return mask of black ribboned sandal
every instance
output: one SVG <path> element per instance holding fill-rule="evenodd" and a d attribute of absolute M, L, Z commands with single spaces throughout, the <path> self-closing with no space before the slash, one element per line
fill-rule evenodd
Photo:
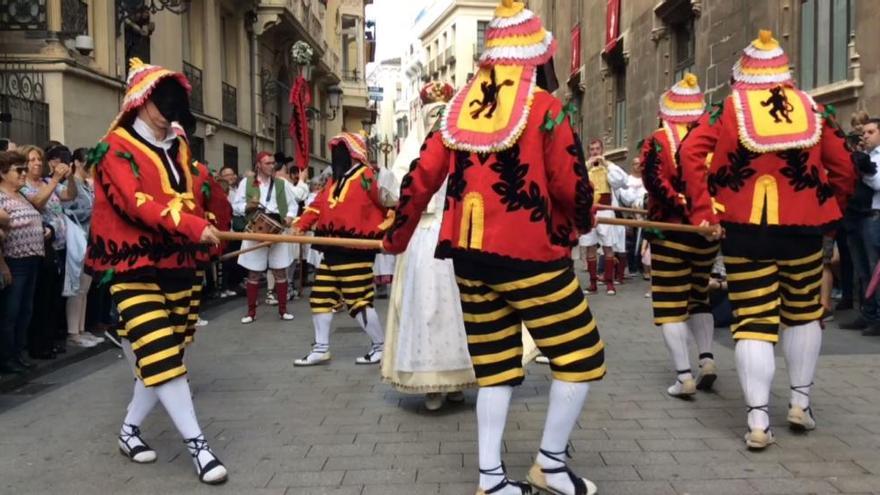
<path fill-rule="evenodd" d="M 133 462 L 141 464 L 152 463 L 156 461 L 157 456 L 155 451 L 145 442 L 141 436 L 141 431 L 138 426 L 124 423 L 123 428 L 127 428 L 130 432 L 121 434 L 118 437 L 119 450 L 121 454 L 127 457 Z M 130 443 L 132 439 L 137 439 L 141 445 L 133 445 Z M 147 454 L 142 457 L 141 454 Z"/>
<path fill-rule="evenodd" d="M 202 434 L 198 437 L 184 440 L 197 468 L 197 474 L 201 482 L 211 485 L 223 484 L 228 480 L 228 476 L 225 467 L 209 447 L 207 441 Z M 206 475 L 218 467 L 223 468 L 223 472 L 222 477 L 210 480 L 206 479 Z M 203 466 L 199 458 L 199 454 L 206 451 L 214 458 Z"/>
<path fill-rule="evenodd" d="M 514 481 L 507 478 L 505 466 L 503 462 L 501 465 L 495 468 L 487 470 L 480 469 L 479 471 L 481 474 L 497 476 L 501 476 L 504 478 L 498 484 L 486 490 L 480 489 L 477 490 L 476 495 L 490 495 L 498 492 L 507 486 L 511 486 L 520 489 L 522 495 L 531 495 L 534 493 L 532 487 L 529 483 L 525 482 Z M 500 469 L 502 473 L 496 473 Z"/>

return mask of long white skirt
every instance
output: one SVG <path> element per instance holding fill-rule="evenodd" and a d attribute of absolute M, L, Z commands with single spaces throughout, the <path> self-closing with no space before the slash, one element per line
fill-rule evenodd
<path fill-rule="evenodd" d="M 402 392 L 415 393 L 448 392 L 477 386 L 467 345 L 459 294 L 451 261 L 433 258 L 440 229 L 439 222 L 427 222 L 423 221 L 416 230 L 405 253 L 398 256 L 388 309 L 384 354 L 382 362 L 382 379 Z M 537 353 L 533 340 L 524 328 L 524 363 L 533 359 Z"/>
<path fill-rule="evenodd" d="M 374 265 L 374 274 L 376 277 L 389 276 L 394 275 L 395 271 L 395 264 L 396 256 L 392 255 L 380 253 L 376 255 Z"/>

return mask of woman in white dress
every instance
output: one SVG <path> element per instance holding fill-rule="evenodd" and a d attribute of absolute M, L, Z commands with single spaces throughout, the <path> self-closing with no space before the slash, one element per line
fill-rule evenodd
<path fill-rule="evenodd" d="M 397 258 L 389 304 L 385 337 L 385 350 L 381 371 L 383 381 L 392 385 L 400 392 L 426 394 L 425 407 L 432 411 L 440 409 L 444 402 L 444 393 L 450 402 L 460 402 L 464 400 L 462 389 L 476 387 L 476 380 L 468 351 L 459 294 L 451 260 L 438 260 L 434 257 L 443 215 L 445 196 L 445 185 L 436 193 L 424 212 L 406 251 Z M 454 90 L 448 84 L 432 82 L 421 90 L 422 107 L 418 123 L 407 138 L 401 151 L 391 168 L 392 181 L 380 176 L 380 182 L 390 182 L 384 189 L 394 191 L 394 203 L 399 185 L 414 160 L 418 159 L 421 146 L 427 133 L 434 129 Z M 524 331 L 524 362 L 530 361 L 538 352 L 528 332 Z"/>

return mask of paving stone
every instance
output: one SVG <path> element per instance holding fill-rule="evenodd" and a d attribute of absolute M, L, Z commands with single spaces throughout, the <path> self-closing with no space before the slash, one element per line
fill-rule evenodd
<path fill-rule="evenodd" d="M 867 470 L 858 464 L 851 462 L 844 461 L 842 462 L 786 462 L 782 465 L 793 474 L 804 477 L 822 477 L 845 476 L 855 476 L 868 474 Z"/>
<path fill-rule="evenodd" d="M 354 470 L 346 471 L 343 480 L 343 484 L 348 485 L 378 485 L 408 483 L 414 483 L 416 476 L 416 469 L 368 469 L 366 470 Z"/>

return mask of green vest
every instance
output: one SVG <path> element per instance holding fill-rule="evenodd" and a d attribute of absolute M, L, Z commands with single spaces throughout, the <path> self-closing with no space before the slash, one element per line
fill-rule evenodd
<path fill-rule="evenodd" d="M 273 186 L 275 193 L 275 197 L 279 213 L 282 219 L 287 219 L 288 208 L 286 194 L 285 181 L 273 178 L 272 180 L 274 184 Z M 250 200 L 252 198 L 257 198 L 260 202 L 264 201 L 262 200 L 259 188 L 255 183 L 255 177 L 247 177 L 246 182 L 246 200 Z"/>

